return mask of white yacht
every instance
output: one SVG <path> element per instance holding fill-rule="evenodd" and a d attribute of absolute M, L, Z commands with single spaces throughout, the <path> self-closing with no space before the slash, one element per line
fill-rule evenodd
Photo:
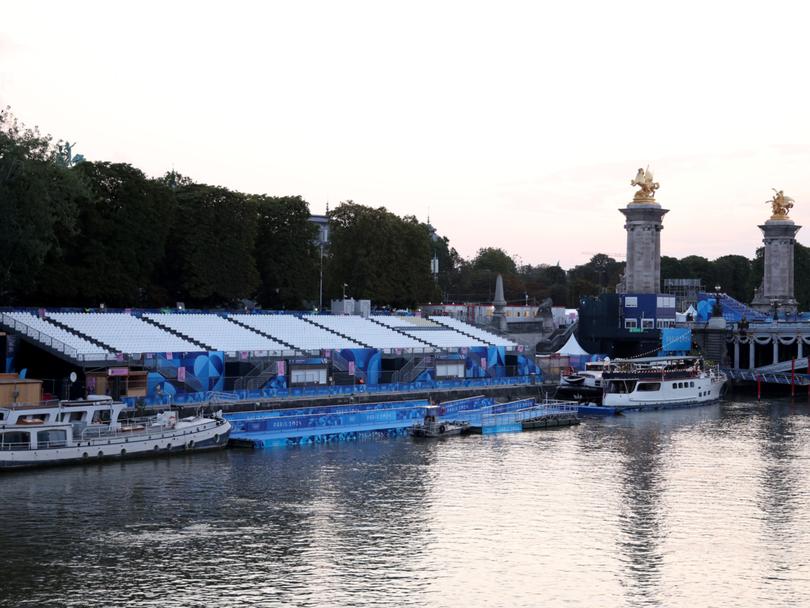
<path fill-rule="evenodd" d="M 121 416 L 126 406 L 107 397 L 86 400 L 13 405 L 0 407 L 0 469 L 20 468 L 68 463 L 130 458 L 220 448 L 227 444 L 231 426 L 219 413 L 209 417 L 199 415 L 179 418 L 176 411 L 166 411 L 150 417 L 136 418 L 125 418 Z"/>
<path fill-rule="evenodd" d="M 602 407 L 615 409 L 617 411 L 678 408 L 702 405 L 721 399 L 725 391 L 727 378 L 717 367 L 707 367 L 700 356 L 670 356 L 614 360 L 602 375 L 603 392 Z"/>

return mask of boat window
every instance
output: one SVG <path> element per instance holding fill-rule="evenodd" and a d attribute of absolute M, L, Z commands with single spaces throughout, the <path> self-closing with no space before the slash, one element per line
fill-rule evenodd
<path fill-rule="evenodd" d="M 641 322 L 642 329 L 654 329 L 655 325 L 653 324 L 655 323 L 654 319 L 642 319 Z"/>
<path fill-rule="evenodd" d="M 638 384 L 637 391 L 640 392 L 652 392 L 659 391 L 661 386 L 661 382 L 650 383 L 652 382 L 643 382 Z"/>
<path fill-rule="evenodd" d="M 625 329 L 637 328 L 638 324 L 637 319 L 633 318 L 629 319 L 625 319 Z"/>
<path fill-rule="evenodd" d="M 21 431 L 9 431 L 4 433 L 0 433 L 0 450 L 11 450 L 26 449 L 30 447 L 30 433 Z"/>
<path fill-rule="evenodd" d="M 690 384 L 689 382 L 690 387 L 694 387 L 694 381 L 690 381 Z"/>
<path fill-rule="evenodd" d="M 92 424 L 108 423 L 110 420 L 110 412 L 109 408 L 104 410 L 97 410 L 93 413 Z"/>
<path fill-rule="evenodd" d="M 66 445 L 66 430 L 47 430 L 37 432 L 37 444 L 39 448 L 54 447 L 62 447 Z"/>

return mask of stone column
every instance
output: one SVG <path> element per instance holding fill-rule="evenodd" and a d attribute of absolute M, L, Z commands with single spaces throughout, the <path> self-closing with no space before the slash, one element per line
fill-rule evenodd
<path fill-rule="evenodd" d="M 794 314 L 797 310 L 797 304 L 794 291 L 794 254 L 795 236 L 801 226 L 796 225 L 791 219 L 772 219 L 759 226 L 763 233 L 764 253 L 764 272 L 762 284 L 756 292 L 752 303 L 752 307 L 763 312 L 769 313 L 773 312 L 774 301 L 778 301 L 778 308 L 780 312 Z"/>
<path fill-rule="evenodd" d="M 804 357 L 803 350 L 803 341 L 801 336 L 797 336 L 797 344 L 798 342 L 797 351 L 797 359 L 800 359 Z"/>
<path fill-rule="evenodd" d="M 660 292 L 660 233 L 663 228 L 661 219 L 668 211 L 652 200 L 642 202 L 630 202 L 627 207 L 620 210 L 626 219 L 625 228 L 627 232 L 627 251 L 625 275 L 620 289 L 622 293 L 637 294 L 654 294 Z"/>
<path fill-rule="evenodd" d="M 749 369 L 753 370 L 755 367 L 755 342 L 753 338 L 750 338 L 749 347 Z"/>
<path fill-rule="evenodd" d="M 734 360 L 733 365 L 734 369 L 739 369 L 740 365 L 740 344 L 738 339 L 734 339 Z"/>
<path fill-rule="evenodd" d="M 501 331 L 507 331 L 507 323 L 504 310 L 507 303 L 504 296 L 503 281 L 501 274 L 498 274 L 496 280 L 495 297 L 493 302 L 494 310 L 492 322 L 495 327 Z"/>
<path fill-rule="evenodd" d="M 779 344 L 778 339 L 774 334 L 773 341 L 773 364 L 775 364 L 779 362 L 779 357 L 778 359 L 779 351 Z"/>

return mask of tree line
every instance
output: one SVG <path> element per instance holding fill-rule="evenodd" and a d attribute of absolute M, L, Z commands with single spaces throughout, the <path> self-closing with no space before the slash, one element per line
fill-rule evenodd
<path fill-rule="evenodd" d="M 318 227 L 310 221 L 309 204 L 299 196 L 276 196 L 248 194 L 198 182 L 173 171 L 153 178 L 127 163 L 88 162 L 73 156 L 69 145 L 21 124 L 7 108 L 0 115 L 0 305 L 97 307 L 102 302 L 111 307 L 165 307 L 182 300 L 189 307 L 239 307 L 252 304 L 271 309 L 311 309 L 319 305 L 322 275 L 324 303 L 343 295 L 371 299 L 375 304 L 409 308 L 425 302 L 492 302 L 497 274 L 502 274 L 508 302 L 538 304 L 549 299 L 556 305 L 576 307 L 582 297 L 615 291 L 625 264 L 601 253 L 585 263 L 564 271 L 559 265 L 524 265 L 500 248 L 484 247 L 471 259 L 465 259 L 430 226 L 413 216 L 400 217 L 386 209 L 345 201 L 329 212 L 330 243 L 323 253 L 316 242 Z M 699 278 L 710 291 L 715 286 L 746 303 L 761 281 L 763 262 L 761 248 L 753 259 L 730 254 L 711 261 L 698 255 L 681 258 L 661 257 L 662 278 Z M 805 309 L 810 308 L 810 250 L 796 244 L 796 297 Z M 437 276 L 430 272 L 434 256 L 440 264 Z"/>

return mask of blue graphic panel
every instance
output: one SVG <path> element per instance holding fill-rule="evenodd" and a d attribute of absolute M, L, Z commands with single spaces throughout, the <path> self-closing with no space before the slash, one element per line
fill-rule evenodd
<path fill-rule="evenodd" d="M 342 349 L 339 354 L 346 360 L 355 364 L 355 374 L 364 378 L 366 385 L 378 385 L 380 380 L 381 356 L 379 351 L 375 349 Z"/>
<path fill-rule="evenodd" d="M 179 396 L 190 394 L 205 394 L 212 391 L 222 392 L 224 384 L 224 352 L 210 352 L 209 353 L 157 354 L 155 362 L 156 371 L 150 372 L 147 377 L 147 397 L 156 399 L 158 403 L 163 402 L 165 397 L 172 396 L 177 401 Z"/>
<path fill-rule="evenodd" d="M 664 354 L 673 353 L 687 353 L 691 350 L 692 340 L 691 328 L 664 328 L 662 331 L 662 351 Z"/>

